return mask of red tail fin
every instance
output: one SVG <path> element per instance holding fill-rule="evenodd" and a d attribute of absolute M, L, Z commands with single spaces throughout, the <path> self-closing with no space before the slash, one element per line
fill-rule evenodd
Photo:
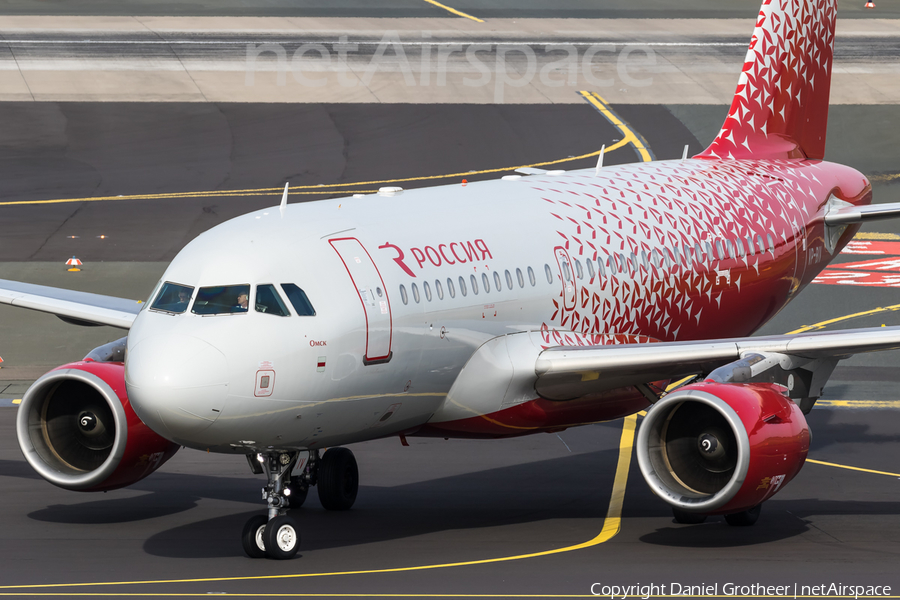
<path fill-rule="evenodd" d="M 709 158 L 823 158 L 824 154 L 837 0 L 764 0 L 745 60 L 730 110 L 721 131 L 711 145 L 698 157 Z"/>

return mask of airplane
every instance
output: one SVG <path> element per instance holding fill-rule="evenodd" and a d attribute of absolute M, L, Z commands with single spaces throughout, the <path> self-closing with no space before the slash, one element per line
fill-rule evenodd
<path fill-rule="evenodd" d="M 302 505 L 312 485 L 325 509 L 348 510 L 358 493 L 358 468 L 349 444 L 383 437 L 506 438 L 617 419 L 646 410 L 636 442 L 640 470 L 653 492 L 672 507 L 676 521 L 689 524 L 719 513 L 732 525 L 753 525 L 763 503 L 789 483 L 805 463 L 811 437 L 806 419 L 838 361 L 856 353 L 900 348 L 900 327 L 760 337 L 751 337 L 825 268 L 866 221 L 900 216 L 900 204 L 872 204 L 872 188 L 864 174 L 824 160 L 836 0 L 764 0 L 727 118 L 711 146 L 693 158 L 503 177 L 499 180 L 410 190 L 387 188 L 370 195 L 288 205 L 288 186 L 279 205 L 231 219 L 196 237 L 175 257 L 146 302 L 0 280 L 0 302 L 57 315 L 67 322 L 128 329 L 127 335 L 41 377 L 28 389 L 17 412 L 17 435 L 26 460 L 48 482 L 68 490 L 101 491 L 130 485 L 158 469 L 181 447 L 244 456 L 252 472 L 266 475 L 266 513 L 251 517 L 241 533 L 243 548 L 250 558 L 290 559 L 300 547 L 299 526 L 288 510 Z M 665 387 L 691 377 L 667 393 Z"/>

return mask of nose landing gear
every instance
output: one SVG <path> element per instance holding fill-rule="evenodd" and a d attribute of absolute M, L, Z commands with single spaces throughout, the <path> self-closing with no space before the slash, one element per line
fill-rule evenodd
<path fill-rule="evenodd" d="M 333 448 L 325 452 L 324 458 L 320 460 L 318 450 L 309 451 L 309 458 L 298 475 L 290 476 L 297 463 L 301 453 L 278 451 L 248 457 L 253 473 L 266 473 L 268 482 L 262 491 L 262 497 L 267 503 L 267 515 L 257 515 L 248 520 L 244 527 L 241 538 L 244 551 L 251 558 L 270 558 L 282 560 L 294 557 L 299 549 L 300 535 L 296 521 L 287 514 L 289 508 L 302 506 L 308 494 L 309 487 L 319 483 L 319 497 L 324 508 L 331 510 L 347 510 L 354 504 L 358 490 L 358 472 L 355 459 L 351 451 L 345 448 Z"/>

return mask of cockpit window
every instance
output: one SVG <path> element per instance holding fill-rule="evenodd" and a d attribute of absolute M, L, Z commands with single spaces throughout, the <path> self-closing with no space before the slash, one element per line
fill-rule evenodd
<path fill-rule="evenodd" d="M 194 288 L 170 282 L 166 282 L 162 286 L 160 291 L 151 305 L 151 309 L 164 311 L 172 313 L 180 314 L 185 312 L 189 304 Z"/>
<path fill-rule="evenodd" d="M 257 285 L 256 292 L 255 311 L 280 316 L 289 316 L 289 312 L 278 294 L 274 285 L 270 284 Z"/>
<path fill-rule="evenodd" d="M 311 304 L 304 291 L 293 283 L 283 283 L 281 286 L 298 315 L 299 316 L 316 316 L 315 310 Z"/>
<path fill-rule="evenodd" d="M 244 313 L 248 312 L 250 285 L 231 285 L 229 286 L 213 286 L 200 288 L 192 308 L 193 314 L 204 315 Z"/>

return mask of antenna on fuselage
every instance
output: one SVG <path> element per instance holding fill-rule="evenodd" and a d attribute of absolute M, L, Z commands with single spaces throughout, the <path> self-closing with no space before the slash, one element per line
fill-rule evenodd
<path fill-rule="evenodd" d="M 689 146 L 687 143 L 684 147 L 683 153 L 682 160 L 686 160 L 687 159 Z"/>
<path fill-rule="evenodd" d="M 595 176 L 599 175 L 599 173 L 603 165 L 603 161 L 605 150 L 605 143 L 601 148 L 598 158 L 598 162 L 595 168 Z"/>
<path fill-rule="evenodd" d="M 279 208 L 283 215 L 284 210 L 287 206 L 287 202 L 289 186 L 289 181 L 285 186 L 280 206 Z"/>

